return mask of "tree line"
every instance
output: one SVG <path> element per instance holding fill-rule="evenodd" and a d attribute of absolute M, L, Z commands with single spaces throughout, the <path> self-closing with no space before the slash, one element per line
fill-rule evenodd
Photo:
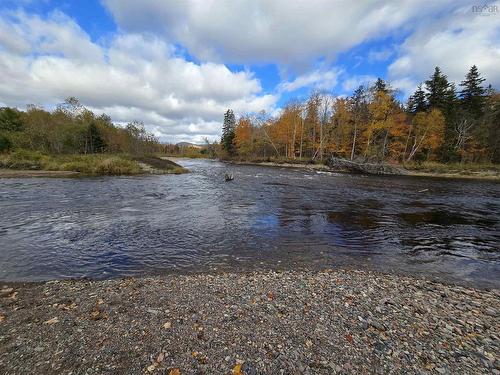
<path fill-rule="evenodd" d="M 36 105 L 28 105 L 26 111 L 20 111 L 14 108 L 6 107 L 0 108 L 0 152 L 15 149 L 26 149 L 53 154 L 83 154 L 106 153 L 121 153 L 140 154 L 157 152 L 161 147 L 157 138 L 146 130 L 142 122 L 133 121 L 123 128 L 114 124 L 107 114 L 97 115 L 85 107 L 76 98 L 71 97 L 52 111 L 48 111 Z"/>
<path fill-rule="evenodd" d="M 466 162 L 479 162 L 500 163 L 500 95 L 490 86 L 484 87 L 484 80 L 476 66 L 472 66 L 458 89 L 437 66 L 427 81 L 421 83 L 404 104 L 397 99 L 397 93 L 389 83 L 379 78 L 371 87 L 360 86 L 348 97 L 336 97 L 330 93 L 315 91 L 304 101 L 291 100 L 274 119 L 264 112 L 240 117 L 237 122 L 232 109 L 225 112 L 221 142 L 221 149 L 224 157 L 255 158 L 270 157 L 296 159 L 322 160 L 331 155 L 352 160 L 405 163 L 415 161 Z"/>

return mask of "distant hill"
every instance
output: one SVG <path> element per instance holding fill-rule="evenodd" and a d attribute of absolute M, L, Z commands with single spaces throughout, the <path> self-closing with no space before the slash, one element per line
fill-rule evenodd
<path fill-rule="evenodd" d="M 200 149 L 205 147 L 205 145 L 201 145 L 188 142 L 180 142 L 176 144 L 176 145 L 180 147 L 191 147 L 195 148 Z"/>

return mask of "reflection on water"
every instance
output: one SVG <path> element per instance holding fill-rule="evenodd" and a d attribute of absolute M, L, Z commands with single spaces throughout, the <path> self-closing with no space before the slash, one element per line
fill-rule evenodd
<path fill-rule="evenodd" d="M 418 212 L 405 212 L 400 214 L 400 217 L 407 222 L 413 225 L 418 225 L 429 224 L 443 226 L 458 225 L 475 224 L 483 226 L 494 225 L 496 220 L 485 217 L 476 217 L 470 213 L 454 213 L 443 210 L 428 210 L 430 211 Z"/>
<path fill-rule="evenodd" d="M 342 226 L 346 230 L 363 230 L 378 227 L 378 222 L 375 217 L 365 212 L 347 211 L 341 212 L 327 212 L 327 218 L 330 223 Z"/>
<path fill-rule="evenodd" d="M 228 268 L 245 270 L 263 267 L 361 265 L 384 271 L 416 273 L 480 285 L 500 286 L 500 185 L 496 183 L 399 177 L 372 177 L 317 173 L 291 169 L 250 166 L 234 166 L 206 160 L 185 160 L 180 163 L 192 170 L 190 174 L 175 176 L 117 177 L 69 179 L 0 179 L 0 280 L 35 280 L 72 277 L 100 278 L 170 272 Z M 224 182 L 224 174 L 229 171 L 236 179 L 230 183 Z"/>

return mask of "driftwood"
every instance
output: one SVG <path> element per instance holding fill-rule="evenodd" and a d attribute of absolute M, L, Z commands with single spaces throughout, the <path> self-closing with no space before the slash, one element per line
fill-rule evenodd
<path fill-rule="evenodd" d="M 387 175 L 393 175 L 406 174 L 407 172 L 405 169 L 383 163 L 376 163 L 358 162 L 334 157 L 330 157 L 327 161 L 327 165 L 332 169 L 336 171 L 343 172 L 355 173 L 364 174 Z"/>

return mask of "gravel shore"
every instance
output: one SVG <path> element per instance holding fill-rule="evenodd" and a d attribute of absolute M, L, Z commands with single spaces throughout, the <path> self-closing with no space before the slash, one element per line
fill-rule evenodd
<path fill-rule="evenodd" d="M 499 374 L 500 291 L 476 289 L 442 284 L 418 278 L 381 274 L 367 271 L 341 270 L 299 271 L 181 275 L 99 281 L 66 281 L 26 284 L 2 284 L 0 303 L 0 373 L 5 374 L 247 374 L 341 374 L 347 373 L 474 374 Z"/>

